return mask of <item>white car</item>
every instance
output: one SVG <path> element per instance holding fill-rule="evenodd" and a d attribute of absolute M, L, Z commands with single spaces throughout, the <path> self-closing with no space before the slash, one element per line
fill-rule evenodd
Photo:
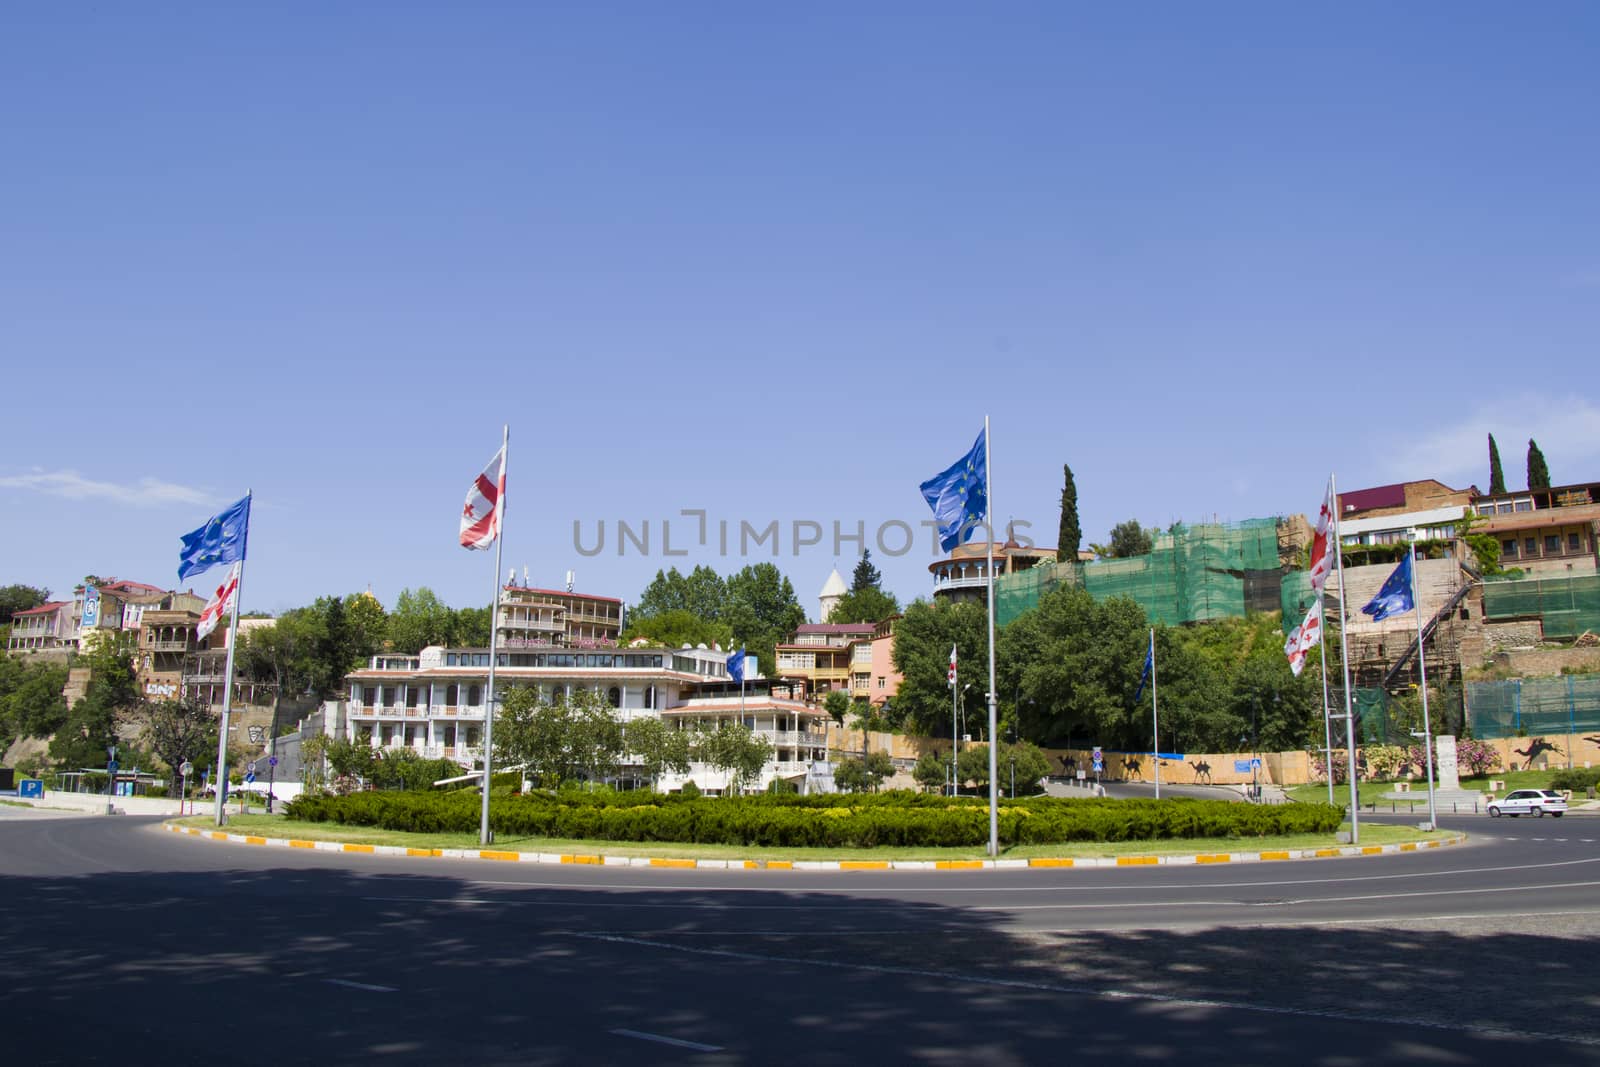
<path fill-rule="evenodd" d="M 1504 815 L 1515 817 L 1522 814 L 1530 814 L 1541 817 L 1547 813 L 1559 818 L 1567 811 L 1567 802 L 1562 794 L 1551 790 L 1523 789 L 1510 792 L 1505 797 L 1488 803 L 1488 813 L 1493 817 Z"/>

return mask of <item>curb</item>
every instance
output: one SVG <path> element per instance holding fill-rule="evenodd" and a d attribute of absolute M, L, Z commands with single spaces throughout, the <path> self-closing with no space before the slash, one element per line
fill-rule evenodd
<path fill-rule="evenodd" d="M 238 844 L 393 857 L 463 859 L 503 862 L 681 869 L 829 871 L 948 871 L 1132 867 L 1254 863 L 1402 854 L 1460 844 L 1466 841 L 1465 833 L 1422 842 L 1381 845 L 1228 853 L 1103 857 L 913 861 L 907 860 L 838 860 L 834 861 L 706 859 L 522 852 L 486 849 L 429 849 L 245 835 L 180 826 L 167 821 L 161 825 L 169 831 L 207 840 Z"/>

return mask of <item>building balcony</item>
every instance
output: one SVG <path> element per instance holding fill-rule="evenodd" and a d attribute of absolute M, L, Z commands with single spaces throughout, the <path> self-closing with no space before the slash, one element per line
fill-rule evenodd
<path fill-rule="evenodd" d="M 190 641 L 185 640 L 154 640 L 145 642 L 140 645 L 141 651 L 186 653 L 191 650 Z"/>
<path fill-rule="evenodd" d="M 960 589 L 984 589 L 987 585 L 987 578 L 983 575 L 974 575 L 943 577 L 935 577 L 934 588 L 935 593 Z"/>
<path fill-rule="evenodd" d="M 499 624 L 500 629 L 512 631 L 536 631 L 554 633 L 564 632 L 566 626 L 562 621 L 553 619 L 512 619 L 500 619 Z"/>

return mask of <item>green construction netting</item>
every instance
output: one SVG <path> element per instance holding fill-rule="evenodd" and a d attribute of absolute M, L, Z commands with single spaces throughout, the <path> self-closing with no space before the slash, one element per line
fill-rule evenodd
<path fill-rule="evenodd" d="M 996 619 L 1003 626 L 1037 605 L 1042 594 L 1062 584 L 1082 584 L 1097 600 L 1122 595 L 1140 604 L 1152 621 L 1171 625 L 1230 617 L 1242 617 L 1248 611 L 1276 610 L 1281 599 L 1277 518 L 1267 518 L 1224 524 L 1176 525 L 1156 538 L 1154 550 L 1149 555 L 1083 564 L 1046 564 L 1012 575 L 1001 576 L 996 583 Z"/>
<path fill-rule="evenodd" d="M 1600 730 L 1600 676 L 1566 676 L 1467 683 L 1467 720 L 1475 737 L 1487 739 Z"/>
<path fill-rule="evenodd" d="M 1415 735 L 1421 735 L 1424 726 L 1420 698 L 1415 690 L 1400 694 L 1390 693 L 1380 688 L 1358 687 L 1352 690 L 1352 701 L 1358 720 L 1356 732 L 1358 743 L 1406 746 L 1420 743 Z M 1461 735 L 1466 720 L 1461 685 L 1453 683 L 1440 687 L 1430 682 L 1429 725 L 1435 734 Z M 1336 692 L 1332 694 L 1332 705 L 1338 707 L 1343 698 Z"/>
<path fill-rule="evenodd" d="M 1575 638 L 1587 631 L 1600 632 L 1600 574 L 1569 577 L 1485 582 L 1483 589 L 1486 618 L 1495 621 L 1524 616 L 1539 616 L 1542 620 L 1545 637 Z"/>

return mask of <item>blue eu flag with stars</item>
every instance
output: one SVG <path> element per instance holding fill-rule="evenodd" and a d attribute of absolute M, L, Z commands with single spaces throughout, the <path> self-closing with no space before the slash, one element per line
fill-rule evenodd
<path fill-rule="evenodd" d="M 183 535 L 178 574 L 180 581 L 215 566 L 245 559 L 246 553 L 251 497 L 247 496 L 211 518 L 202 527 Z"/>
<path fill-rule="evenodd" d="M 1377 595 L 1360 610 L 1376 621 L 1381 621 L 1391 616 L 1408 612 L 1414 609 L 1412 555 L 1409 551 L 1384 583 Z"/>
<path fill-rule="evenodd" d="M 973 526 L 988 517 L 986 435 L 981 431 L 971 450 L 947 469 L 920 485 L 922 495 L 934 513 L 942 550 L 949 551 L 970 537 Z"/>
<path fill-rule="evenodd" d="M 742 646 L 739 650 L 730 653 L 726 659 L 726 667 L 731 680 L 743 684 L 745 677 L 745 650 Z"/>

